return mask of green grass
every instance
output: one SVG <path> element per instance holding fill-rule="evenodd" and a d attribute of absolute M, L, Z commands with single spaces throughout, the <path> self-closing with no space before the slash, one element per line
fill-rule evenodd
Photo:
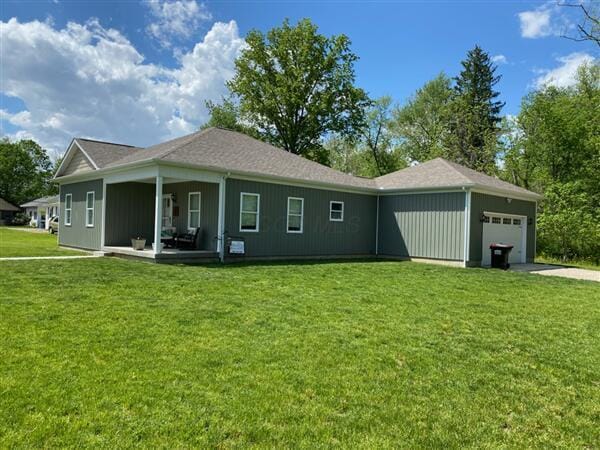
<path fill-rule="evenodd" d="M 600 271 L 600 265 L 596 264 L 592 261 L 588 260 L 572 260 L 567 262 L 563 262 L 559 259 L 543 255 L 540 255 L 535 258 L 535 263 L 552 264 L 565 265 L 570 267 L 574 267 Z"/>
<path fill-rule="evenodd" d="M 77 251 L 66 250 L 58 247 L 57 235 L 52 235 L 48 233 L 33 232 L 0 227 L 0 258 L 4 257 L 57 256 L 80 255 L 85 254 Z"/>
<path fill-rule="evenodd" d="M 214 266 L 166 266 L 103 258 L 90 260 L 58 261 L 50 267 L 33 261 L 6 262 L 2 267 L 0 324 L 0 448 L 17 447 L 276 447 L 441 448 L 551 447 L 598 448 L 600 434 L 600 283 L 480 269 L 461 269 L 404 262 L 372 262 Z"/>

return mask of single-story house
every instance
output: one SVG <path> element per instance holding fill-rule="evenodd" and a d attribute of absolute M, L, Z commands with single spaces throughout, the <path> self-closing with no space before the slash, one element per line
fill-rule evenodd
<path fill-rule="evenodd" d="M 49 229 L 50 218 L 51 219 L 59 214 L 59 196 L 46 196 L 33 200 L 21 205 L 27 215 L 28 215 L 30 219 L 29 226 L 45 229 Z"/>
<path fill-rule="evenodd" d="M 0 197 L 0 225 L 11 224 L 15 216 L 21 209 L 17 206 Z"/>
<path fill-rule="evenodd" d="M 143 256 L 159 262 L 243 258 L 256 259 L 376 256 L 447 261 L 461 266 L 477 266 L 490 264 L 489 244 L 494 241 L 515 245 L 509 260 L 514 263 L 533 262 L 535 252 L 536 205 L 540 195 L 440 158 L 373 179 L 349 175 L 285 151 L 237 132 L 218 128 L 208 129 L 146 148 L 75 138 L 70 144 L 55 179 L 60 186 L 60 245 L 103 251 L 110 254 Z M 176 233 L 184 233 L 198 229 L 196 245 L 192 251 L 169 248 L 159 244 Z M 131 238 L 146 240 L 146 249 L 136 251 L 131 248 Z"/>

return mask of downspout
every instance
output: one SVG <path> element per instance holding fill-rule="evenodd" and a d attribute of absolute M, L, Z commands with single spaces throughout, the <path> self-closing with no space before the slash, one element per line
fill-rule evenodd
<path fill-rule="evenodd" d="M 225 198 L 226 194 L 226 181 L 230 174 L 229 172 L 221 177 L 221 181 L 219 185 L 219 219 L 218 217 L 219 226 L 217 240 L 218 238 L 219 259 L 222 264 L 225 258 L 225 210 L 226 202 Z"/>
<path fill-rule="evenodd" d="M 375 256 L 378 256 L 379 252 L 378 251 L 378 244 L 379 238 L 378 240 L 379 232 L 379 201 L 380 197 L 381 196 L 377 195 L 376 216 L 376 223 L 375 244 Z"/>
<path fill-rule="evenodd" d="M 470 223 L 471 201 L 471 192 L 469 188 L 463 187 L 463 191 L 465 192 L 464 227 L 464 237 L 463 260 L 463 264 L 466 268 L 468 263 L 469 258 L 470 244 Z"/>

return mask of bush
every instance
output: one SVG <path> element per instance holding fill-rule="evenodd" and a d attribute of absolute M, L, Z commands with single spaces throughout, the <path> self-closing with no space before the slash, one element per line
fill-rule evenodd
<path fill-rule="evenodd" d="M 555 183 L 546 190 L 541 212 L 538 221 L 538 248 L 541 253 L 566 261 L 579 258 L 584 259 L 590 259 L 597 264 L 600 259 L 600 213 L 593 205 L 592 198 L 581 187 L 576 181 L 571 183 Z"/>
<path fill-rule="evenodd" d="M 30 217 L 26 213 L 20 212 L 16 214 L 11 223 L 13 225 L 19 226 L 28 225 L 30 221 Z"/>

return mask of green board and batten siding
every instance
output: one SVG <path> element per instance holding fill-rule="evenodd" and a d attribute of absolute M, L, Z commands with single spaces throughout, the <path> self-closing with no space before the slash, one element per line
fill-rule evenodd
<path fill-rule="evenodd" d="M 132 237 L 140 236 L 146 238 L 148 244 L 153 241 L 154 231 L 155 197 L 155 185 L 147 183 L 129 182 L 107 185 L 106 230 L 106 246 L 128 246 Z M 163 184 L 163 195 L 173 194 L 175 199 L 173 203 L 173 225 L 179 234 L 188 232 L 188 212 L 189 192 L 201 192 L 200 222 L 201 232 L 200 250 L 215 250 L 218 221 L 218 184 L 198 182 L 181 182 Z"/>
<path fill-rule="evenodd" d="M 491 212 L 524 216 L 531 220 L 531 224 L 526 221 L 527 225 L 526 244 L 526 261 L 531 264 L 534 260 L 534 256 L 536 251 L 535 246 L 536 202 L 515 199 L 511 199 L 510 204 L 507 200 L 507 197 L 495 196 L 481 193 L 471 192 L 471 199 L 470 245 L 469 258 L 469 265 L 473 265 L 477 266 L 481 264 L 482 256 L 482 245 L 483 223 L 480 216 L 485 212 Z"/>
<path fill-rule="evenodd" d="M 107 185 L 107 199 L 105 223 L 106 228 L 105 245 L 110 246 L 130 246 L 132 237 L 144 237 L 147 241 L 148 245 L 153 241 L 154 231 L 155 199 L 155 184 L 127 182 L 125 183 L 111 184 Z"/>
<path fill-rule="evenodd" d="M 383 256 L 408 257 L 462 261 L 464 253 L 464 230 L 465 192 L 449 192 L 447 193 L 384 195 L 379 196 L 379 246 L 378 253 Z"/>
<path fill-rule="evenodd" d="M 228 179 L 226 183 L 226 202 L 225 229 L 228 236 L 240 236 L 245 239 L 246 257 L 287 257 L 373 255 L 375 247 L 376 213 L 376 196 L 285 185 L 233 179 Z M 240 232 L 240 196 L 242 192 L 260 194 L 260 219 L 258 232 Z M 287 207 L 288 197 L 304 198 L 304 216 L 303 233 L 287 233 Z M 333 222 L 329 220 L 330 201 L 344 201 L 344 222 Z"/>
<path fill-rule="evenodd" d="M 93 250 L 99 250 L 101 245 L 102 210 L 103 192 L 102 193 L 103 184 L 102 179 L 68 184 L 61 184 L 60 189 L 60 208 L 59 241 L 60 245 L 75 247 Z M 93 227 L 86 227 L 86 194 L 91 191 L 95 192 L 94 211 L 94 223 Z M 68 193 L 72 194 L 72 212 L 71 225 L 64 225 L 65 215 L 65 197 Z"/>
<path fill-rule="evenodd" d="M 219 185 L 215 183 L 193 182 L 183 182 L 179 183 L 165 184 L 163 187 L 163 194 L 175 194 L 174 210 L 173 225 L 177 229 L 177 233 L 186 233 L 188 228 L 189 192 L 200 192 L 201 203 L 200 206 L 200 226 L 201 230 L 200 247 L 203 250 L 216 250 L 217 243 L 216 238 L 218 234 Z"/>

